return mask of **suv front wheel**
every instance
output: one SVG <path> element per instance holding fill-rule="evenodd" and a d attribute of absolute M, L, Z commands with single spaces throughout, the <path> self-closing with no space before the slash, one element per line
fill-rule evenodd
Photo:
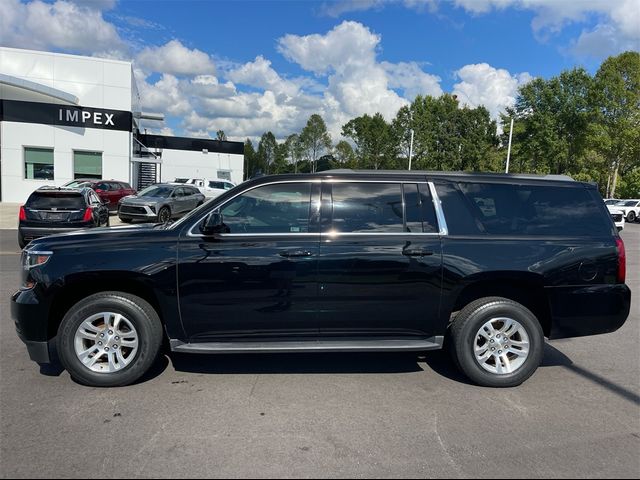
<path fill-rule="evenodd" d="M 538 320 L 532 312 L 521 304 L 506 298 L 498 297 L 485 297 L 472 302 L 461 310 L 453 322 L 450 329 L 452 343 L 451 350 L 455 361 L 464 374 L 479 385 L 490 387 L 511 387 L 519 385 L 532 376 L 542 361 L 544 342 L 544 334 Z"/>
<path fill-rule="evenodd" d="M 62 364 L 76 381 L 85 385 L 97 387 L 125 386 L 134 382 L 147 372 L 157 357 L 162 341 L 162 328 L 160 320 L 154 308 L 146 301 L 136 296 L 119 292 L 104 292 L 89 296 L 72 307 L 65 316 L 58 330 L 58 351 Z"/>

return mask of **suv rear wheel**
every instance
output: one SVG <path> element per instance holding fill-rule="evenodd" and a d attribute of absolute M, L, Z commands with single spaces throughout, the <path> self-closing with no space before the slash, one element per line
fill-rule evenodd
<path fill-rule="evenodd" d="M 162 341 L 162 328 L 160 320 L 156 312 L 148 302 L 136 296 L 119 292 L 105 292 L 92 295 L 74 305 L 66 314 L 58 330 L 58 350 L 61 362 L 73 378 L 80 383 L 90 386 L 99 387 L 125 386 L 134 382 L 147 372 L 157 357 Z"/>
<path fill-rule="evenodd" d="M 627 220 L 629 223 L 633 223 L 636 219 L 636 215 L 634 211 L 631 211 L 628 213 Z"/>
<path fill-rule="evenodd" d="M 477 384 L 489 387 L 511 387 L 519 385 L 532 376 L 542 361 L 544 342 L 544 336 L 540 323 L 532 312 L 521 304 L 506 298 L 498 297 L 485 297 L 471 303 L 461 310 L 451 325 L 452 353 L 455 361 L 464 374 Z"/>

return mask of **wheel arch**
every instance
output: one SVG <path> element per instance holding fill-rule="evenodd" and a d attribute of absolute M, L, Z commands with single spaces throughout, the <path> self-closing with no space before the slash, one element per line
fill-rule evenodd
<path fill-rule="evenodd" d="M 548 337 L 551 332 L 552 323 L 551 314 L 548 298 L 545 291 L 543 278 L 539 274 L 527 273 L 503 272 L 493 272 L 489 274 L 478 275 L 470 277 L 452 293 L 448 305 L 444 305 L 449 318 L 473 301 L 484 297 L 503 297 L 519 303 L 531 310 L 541 324 L 544 334 Z"/>
<path fill-rule="evenodd" d="M 59 327 L 66 313 L 79 301 L 91 295 L 102 292 L 120 292 L 137 296 L 148 302 L 154 309 L 158 315 L 165 331 L 166 321 L 158 296 L 147 280 L 129 272 L 112 272 L 108 274 L 88 275 L 68 281 L 58 289 L 49 310 L 48 327 L 48 339 L 56 336 Z"/>

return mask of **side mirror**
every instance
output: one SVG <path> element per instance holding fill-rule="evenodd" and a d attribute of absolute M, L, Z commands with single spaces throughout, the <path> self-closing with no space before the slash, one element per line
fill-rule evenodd
<path fill-rule="evenodd" d="M 223 219 L 223 215 L 218 211 L 214 211 L 207 216 L 204 221 L 200 228 L 201 232 L 205 235 L 214 235 L 222 233 L 229 233 L 229 229 L 224 223 Z"/>

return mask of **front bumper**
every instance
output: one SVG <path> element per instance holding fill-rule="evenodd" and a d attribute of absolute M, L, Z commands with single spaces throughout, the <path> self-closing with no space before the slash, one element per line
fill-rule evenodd
<path fill-rule="evenodd" d="M 31 360 L 40 363 L 49 363 L 51 359 L 49 348 L 50 341 L 48 329 L 48 310 L 47 306 L 41 303 L 33 290 L 20 290 L 13 295 L 11 300 L 11 315 L 14 321 L 17 334 L 20 339 L 25 343 Z"/>
<path fill-rule="evenodd" d="M 133 220 L 138 219 L 157 219 L 157 213 L 152 209 L 148 206 L 138 205 L 128 205 L 122 204 L 118 209 L 118 214 L 119 218 L 123 219 L 129 219 Z"/>

